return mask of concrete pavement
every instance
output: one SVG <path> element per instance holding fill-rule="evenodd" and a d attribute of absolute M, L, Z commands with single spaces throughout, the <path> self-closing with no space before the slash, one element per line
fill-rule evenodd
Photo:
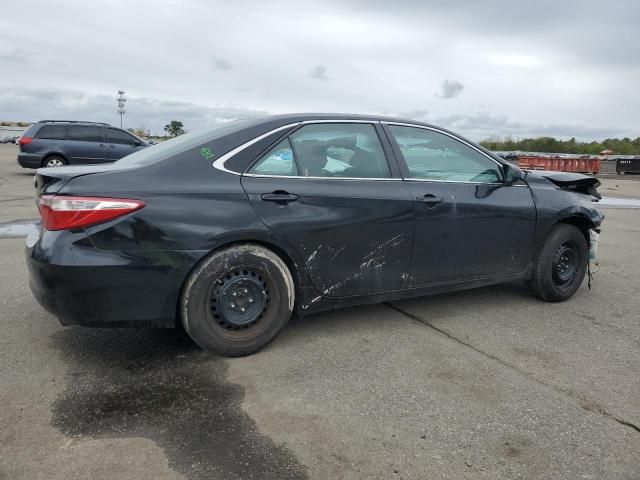
<path fill-rule="evenodd" d="M 547 304 L 530 297 L 524 285 L 512 285 L 329 312 L 293 321 L 268 349 L 250 357 L 224 360 L 200 351 L 181 331 L 88 329 L 62 326 L 38 306 L 28 290 L 22 238 L 0 238 L 0 479 L 136 478 L 163 479 L 331 478 L 474 479 L 640 479 L 640 210 L 608 209 L 600 245 L 601 266 L 590 292 L 585 285 L 568 303 Z M 5 156 L 0 162 L 0 222 L 37 217 L 32 198 L 32 173 L 24 173 Z"/>

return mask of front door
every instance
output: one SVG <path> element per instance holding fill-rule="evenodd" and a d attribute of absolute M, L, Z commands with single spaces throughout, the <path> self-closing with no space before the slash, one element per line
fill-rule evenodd
<path fill-rule="evenodd" d="M 530 244 L 534 233 L 536 215 L 531 193 L 524 181 L 509 186 L 503 182 L 501 165 L 484 153 L 450 134 L 432 129 L 399 125 L 387 125 L 386 127 L 397 155 L 401 158 L 401 167 L 414 202 L 416 225 L 412 274 L 414 286 L 459 282 L 519 273 L 525 269 L 531 258 Z"/>
<path fill-rule="evenodd" d="M 141 142 L 136 138 L 124 131 L 114 128 L 107 128 L 107 141 L 106 156 L 108 160 L 113 161 L 117 160 L 137 151 L 141 146 Z"/>
<path fill-rule="evenodd" d="M 271 230 L 297 251 L 316 289 L 323 295 L 336 297 L 368 294 L 400 289 L 409 286 L 411 250 L 413 235 L 413 203 L 407 189 L 395 170 L 390 168 L 379 138 L 380 128 L 368 123 L 306 124 L 278 144 L 253 165 L 241 181 L 257 214 Z"/>

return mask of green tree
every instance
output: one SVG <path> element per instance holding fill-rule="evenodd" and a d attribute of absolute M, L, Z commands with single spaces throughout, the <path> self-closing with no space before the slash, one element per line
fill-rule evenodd
<path fill-rule="evenodd" d="M 502 137 L 493 136 L 479 143 L 489 150 L 500 151 L 515 151 L 557 153 L 584 154 L 598 155 L 602 151 L 608 149 L 619 155 L 640 155 L 640 137 L 633 139 L 627 137 L 620 139 L 606 139 L 601 142 L 594 141 L 588 142 L 580 142 L 573 138 L 566 140 L 561 140 L 551 137 L 528 138 L 514 139 L 511 137 Z"/>
<path fill-rule="evenodd" d="M 164 130 L 166 132 L 172 137 L 176 137 L 185 133 L 186 133 L 184 129 L 183 128 L 183 123 L 180 121 L 172 120 L 169 124 L 165 125 Z"/>

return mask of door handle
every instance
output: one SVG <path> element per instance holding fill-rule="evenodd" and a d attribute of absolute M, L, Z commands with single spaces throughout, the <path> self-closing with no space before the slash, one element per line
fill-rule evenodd
<path fill-rule="evenodd" d="M 285 205 L 291 202 L 297 201 L 299 197 L 294 194 L 290 194 L 284 191 L 276 191 L 272 193 L 263 193 L 260 198 L 264 201 L 274 202 L 281 205 Z"/>
<path fill-rule="evenodd" d="M 103 148 L 107 146 L 103 143 L 100 143 L 98 146 Z"/>
<path fill-rule="evenodd" d="M 432 208 L 441 203 L 445 200 L 441 197 L 436 196 L 432 194 L 427 194 L 419 198 L 418 196 L 416 199 L 417 201 L 426 205 L 428 209 L 429 208 Z"/>
<path fill-rule="evenodd" d="M 112 144 L 111 145 L 110 143 L 109 148 L 116 148 L 116 145 Z"/>

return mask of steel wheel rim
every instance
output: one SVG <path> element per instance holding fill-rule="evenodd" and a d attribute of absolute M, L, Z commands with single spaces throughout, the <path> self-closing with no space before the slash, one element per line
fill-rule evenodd
<path fill-rule="evenodd" d="M 260 323 L 270 304 L 270 290 L 268 281 L 261 273 L 248 268 L 237 268 L 223 275 L 216 280 L 209 292 L 209 310 L 210 318 L 217 328 L 225 330 L 230 333 L 251 329 Z"/>
<path fill-rule="evenodd" d="M 570 242 L 566 242 L 559 246 L 553 256 L 552 269 L 553 283 L 560 288 L 566 288 L 572 285 L 579 273 L 579 254 L 574 244 Z"/>

